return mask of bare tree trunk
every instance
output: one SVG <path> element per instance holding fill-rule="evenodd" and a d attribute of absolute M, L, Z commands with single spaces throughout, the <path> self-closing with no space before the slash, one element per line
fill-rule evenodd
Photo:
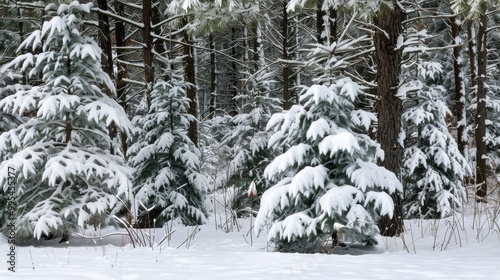
<path fill-rule="evenodd" d="M 152 5 L 151 0 L 143 0 L 142 18 L 144 26 L 143 31 L 143 38 L 144 48 L 143 48 L 145 72 L 145 81 L 147 86 L 146 91 L 146 97 L 148 108 L 149 109 L 151 105 L 151 92 L 154 81 L 153 56 L 153 38 L 151 34 Z"/>
<path fill-rule="evenodd" d="M 402 34 L 402 26 L 403 12 L 396 3 L 393 9 L 381 9 L 376 20 L 377 30 L 374 36 L 374 41 L 378 70 L 376 78 L 377 84 L 378 129 L 377 134 L 378 140 L 385 154 L 385 158 L 381 165 L 393 172 L 399 177 L 401 171 L 403 154 L 403 150 L 399 142 L 401 130 L 402 102 L 397 96 L 401 61 L 402 57 L 402 49 L 396 49 L 398 37 Z M 391 195 L 394 202 L 394 214 L 391 219 L 388 215 L 381 217 L 379 223 L 380 233 L 385 236 L 398 236 L 403 230 L 402 198 L 400 193 L 395 193 Z"/>
<path fill-rule="evenodd" d="M 463 156 L 465 153 L 465 149 L 466 143 L 464 135 L 465 129 L 465 113 L 464 109 L 465 107 L 464 84 L 463 76 L 461 75 L 462 71 L 461 52 L 461 47 L 459 44 L 460 29 L 459 25 L 455 16 L 450 18 L 450 19 L 453 42 L 454 46 L 453 50 L 454 70 L 455 94 L 455 112 L 457 127 L 457 141 L 459 151 Z"/>
<path fill-rule="evenodd" d="M 475 121 L 476 127 L 475 131 L 476 153 L 476 184 L 477 188 L 476 193 L 477 197 L 482 198 L 486 197 L 487 193 L 487 169 L 485 156 L 486 154 L 486 144 L 484 139 L 486 132 L 486 121 L 487 117 L 486 102 L 487 89 L 485 83 L 487 75 L 486 68 L 487 70 L 487 48 L 486 44 L 487 34 L 486 27 L 487 29 L 487 16 L 483 13 L 481 13 L 479 21 L 479 25 L 477 35 L 477 44 L 478 48 L 477 61 L 478 68 L 477 79 L 477 108 Z M 484 0 L 481 4 L 483 11 L 486 11 L 486 4 Z"/>
<path fill-rule="evenodd" d="M 186 95 L 189 100 L 189 107 L 187 112 L 196 118 L 197 116 L 197 103 L 196 82 L 195 63 L 193 49 L 191 43 L 190 36 L 185 29 L 183 32 L 183 37 L 184 45 L 183 43 L 184 66 L 184 77 L 186 81 L 191 84 L 186 91 Z M 190 122 L 188 130 L 188 136 L 194 144 L 194 145 L 198 146 L 198 139 L 197 124 L 196 119 Z M 189 22 L 185 16 L 182 20 L 183 26 L 186 26 Z"/>

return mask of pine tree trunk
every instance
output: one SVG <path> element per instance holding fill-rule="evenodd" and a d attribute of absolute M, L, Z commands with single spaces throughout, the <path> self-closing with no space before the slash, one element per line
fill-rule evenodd
<path fill-rule="evenodd" d="M 325 21 L 326 13 L 322 8 L 322 4 L 324 0 L 319 0 L 321 1 L 317 1 L 316 14 L 316 29 L 317 43 L 320 44 L 324 44 L 325 42 L 325 37 L 323 36 L 325 31 Z"/>
<path fill-rule="evenodd" d="M 402 32 L 402 26 L 403 12 L 395 2 L 394 9 L 381 9 L 376 20 L 377 28 L 374 37 L 377 67 L 378 71 L 376 76 L 377 86 L 376 90 L 378 99 L 377 103 L 378 115 L 378 140 L 385 154 L 384 160 L 381 165 L 393 172 L 399 177 L 401 172 L 403 154 L 403 150 L 398 140 L 401 132 L 402 102 L 397 96 L 401 60 L 402 58 L 402 49 L 395 49 L 397 45 L 397 41 Z M 403 230 L 402 199 L 400 193 L 390 195 L 394 201 L 394 214 L 392 218 L 388 216 L 383 216 L 379 222 L 380 233 L 385 236 L 398 236 Z"/>
<path fill-rule="evenodd" d="M 464 117 L 465 96 L 463 95 L 464 91 L 464 82 L 462 74 L 461 76 L 462 71 L 461 52 L 461 46 L 459 45 L 460 27 L 455 16 L 450 18 L 451 27 L 453 43 L 454 45 L 453 49 L 454 71 L 455 95 L 455 114 L 457 126 L 457 141 L 459 151 L 463 156 L 465 153 L 465 148 L 466 144 L 464 135 L 465 129 L 465 115 Z"/>
<path fill-rule="evenodd" d="M 146 97 L 148 108 L 149 109 L 151 105 L 151 92 L 154 80 L 153 57 L 153 38 L 151 34 L 152 5 L 151 0 L 143 0 L 142 18 L 144 26 L 143 31 L 143 42 L 144 46 L 143 48 L 145 72 L 145 81 L 147 86 L 146 91 Z"/>
<path fill-rule="evenodd" d="M 21 8 L 17 8 L 17 15 L 20 20 L 19 19 L 18 26 L 18 32 L 21 43 L 25 38 L 24 31 L 24 23 L 22 19 L 22 17 Z M 22 83 L 26 85 L 28 84 L 28 78 L 27 73 L 23 72 L 22 75 Z M 22 53 L 24 53 L 24 50 L 22 50 Z M 2 62 L 3 64 L 3 61 Z"/>
<path fill-rule="evenodd" d="M 186 113 L 190 114 L 196 118 L 197 116 L 197 105 L 196 86 L 196 82 L 195 63 L 193 49 L 191 43 L 190 36 L 185 29 L 183 32 L 183 37 L 184 45 L 183 43 L 184 66 L 184 77 L 186 82 L 190 83 L 190 85 L 186 91 L 186 96 L 189 100 L 189 107 Z M 197 123 L 195 120 L 191 121 L 188 130 L 188 136 L 197 148 L 198 144 L 198 140 Z M 183 16 L 182 22 L 182 26 L 186 26 L 189 22 L 187 18 Z"/>
<path fill-rule="evenodd" d="M 329 10 L 329 14 L 330 32 L 330 44 L 331 44 L 337 40 L 337 28 L 338 22 L 337 17 L 338 17 L 337 13 L 337 9 L 336 9 L 332 7 Z"/>
<path fill-rule="evenodd" d="M 473 23 L 471 20 L 467 20 L 467 27 L 468 47 L 469 60 L 470 68 L 470 73 L 471 87 L 473 90 L 476 85 L 476 71 L 475 54 L 475 50 L 474 45 L 475 47 L 474 41 L 475 35 L 473 31 Z"/>
<path fill-rule="evenodd" d="M 108 16 L 102 13 L 98 13 L 99 35 L 99 40 L 100 46 L 103 52 L 101 58 L 101 62 L 103 67 L 103 71 L 111 77 L 113 76 L 113 66 L 112 51 L 110 34 L 110 28 Z M 108 6 L 106 0 L 98 0 L 97 3 L 100 10 L 104 11 L 108 11 Z"/>
<path fill-rule="evenodd" d="M 238 73 L 238 69 L 236 65 L 237 55 L 236 45 L 237 43 L 237 32 L 236 28 L 231 28 L 231 43 L 230 41 L 231 47 L 231 58 L 232 58 L 230 63 L 231 67 L 231 87 L 230 91 L 231 95 L 231 101 L 230 106 L 229 115 L 234 116 L 238 115 L 238 108 L 237 101 L 236 97 L 238 96 L 238 79 L 239 81 Z"/>
<path fill-rule="evenodd" d="M 290 71 L 289 66 L 286 61 L 283 65 L 283 71 L 282 75 L 283 81 L 283 109 L 288 110 L 291 106 L 290 98 L 291 100 L 290 91 Z M 288 33 L 289 23 L 287 8 L 288 1 L 283 1 L 283 27 L 282 31 L 283 41 L 282 48 L 283 56 L 283 60 L 288 61 L 289 59 L 288 49 L 289 47 L 288 43 L 289 37 Z"/>
<path fill-rule="evenodd" d="M 116 85 L 117 87 L 117 95 L 120 106 L 121 105 L 125 112 L 127 111 L 127 104 L 126 83 L 123 79 L 128 77 L 128 72 L 127 65 L 120 62 L 120 60 L 123 60 L 125 55 L 124 47 L 126 46 L 125 33 L 125 27 L 123 22 L 117 20 L 115 23 L 115 37 L 117 49 L 116 48 L 117 58 L 117 63 L 116 61 L 117 69 Z M 127 139 L 127 135 L 122 132 L 121 134 L 122 152 L 125 158 L 127 158 L 127 152 L 128 148 Z M 117 14 L 122 17 L 125 15 L 124 10 L 124 5 L 119 2 L 115 2 L 115 9 Z"/>
<path fill-rule="evenodd" d="M 104 72 L 111 78 L 113 77 L 113 66 L 111 37 L 110 29 L 109 20 L 107 15 L 103 13 L 98 13 L 98 24 L 99 28 L 98 35 L 100 48 L 102 49 L 101 62 L 102 67 Z M 116 126 L 113 121 L 108 127 L 108 132 L 111 139 L 117 138 L 117 130 Z M 108 11 L 108 6 L 106 0 L 98 0 L 97 3 L 100 10 L 104 11 Z M 106 88 L 105 91 L 108 96 L 111 96 L 111 92 L 109 88 Z M 111 145 L 111 153 L 114 154 L 114 149 Z"/>
<path fill-rule="evenodd" d="M 322 44 L 328 43 L 329 45 L 333 43 L 336 39 L 337 29 L 337 9 L 333 7 L 328 8 L 328 12 L 322 9 L 322 7 L 324 0 L 322 0 L 317 2 L 316 13 L 316 21 L 317 43 Z M 328 24 L 328 34 L 326 34 L 326 28 Z"/>
<path fill-rule="evenodd" d="M 475 131 L 476 151 L 476 187 L 477 185 L 476 194 L 480 201 L 487 196 L 487 169 L 485 155 L 486 157 L 486 144 L 484 140 L 486 132 L 486 121 L 487 117 L 486 102 L 487 89 L 485 84 L 485 80 L 487 76 L 487 48 L 486 44 L 487 34 L 486 30 L 487 26 L 487 16 L 483 13 L 482 13 L 479 20 L 479 25 L 477 35 L 478 45 L 477 62 L 478 69 L 477 78 L 477 109 L 475 121 L 476 127 Z M 483 11 L 486 11 L 486 4 L 484 0 L 481 5 Z"/>
<path fill-rule="evenodd" d="M 161 25 L 156 25 L 162 21 L 162 11 L 160 10 L 159 3 L 158 1 L 154 1 L 152 5 L 153 5 L 152 10 L 152 23 L 155 27 L 154 26 L 153 33 L 156 34 L 161 34 Z M 154 49 L 157 54 L 162 55 L 166 50 L 164 45 L 164 41 L 160 40 L 155 40 L 153 41 L 154 47 Z"/>
<path fill-rule="evenodd" d="M 209 46 L 211 51 L 210 54 L 210 92 L 209 109 L 209 113 L 211 118 L 215 116 L 216 106 L 216 98 L 217 82 L 216 63 L 215 46 L 215 42 L 212 34 L 210 34 L 209 37 Z"/>

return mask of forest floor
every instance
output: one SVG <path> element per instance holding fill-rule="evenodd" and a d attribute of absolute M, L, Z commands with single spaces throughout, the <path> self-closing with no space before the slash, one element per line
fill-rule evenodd
<path fill-rule="evenodd" d="M 137 279 L 228 279 L 232 280 L 245 279 L 440 279 L 500 279 L 500 246 L 499 219 L 487 206 L 480 212 L 471 210 L 462 216 L 440 220 L 425 221 L 421 220 L 406 221 L 406 233 L 400 237 L 390 238 L 379 237 L 379 244 L 371 247 L 353 246 L 346 248 L 338 248 L 331 254 L 289 254 L 274 252 L 268 245 L 264 233 L 261 237 L 250 236 L 250 219 L 234 220 L 230 223 L 223 223 L 226 216 L 212 216 L 208 224 L 198 227 L 184 227 L 177 225 L 171 237 L 158 244 L 165 236 L 166 228 L 143 231 L 145 237 L 154 233 L 156 242 L 153 247 L 133 247 L 126 235 L 117 235 L 101 238 L 97 236 L 116 231 L 112 228 L 98 233 L 88 231 L 81 234 L 96 236 L 90 240 L 73 235 L 68 242 L 58 243 L 59 240 L 49 240 L 36 244 L 16 247 L 15 273 L 8 270 L 7 256 L 9 249 L 6 238 L 0 238 L 1 265 L 0 279 L 80 280 L 87 279 L 103 280 L 120 279 L 132 280 Z"/>

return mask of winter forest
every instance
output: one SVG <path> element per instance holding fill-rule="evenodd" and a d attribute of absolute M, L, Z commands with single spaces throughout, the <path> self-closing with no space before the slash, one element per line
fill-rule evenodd
<path fill-rule="evenodd" d="M 221 228 L 240 218 L 252 222 L 252 235 L 264 237 L 275 252 L 323 253 L 328 241 L 334 247 L 350 244 L 376 245 L 382 237 L 398 237 L 408 231 L 404 221 L 433 221 L 459 217 L 467 210 L 485 217 L 481 228 L 500 235 L 500 67 L 500 3 L 496 0 L 270 0 L 14 1 L 0 1 L 0 230 L 8 237 L 10 220 L 14 220 L 16 241 L 54 239 L 67 241 L 69 237 L 112 226 L 126 231 L 134 247 L 150 245 L 140 230 L 181 225 L 188 227 L 206 224 L 210 219 Z M 224 211 L 226 219 L 218 220 L 219 211 Z"/>

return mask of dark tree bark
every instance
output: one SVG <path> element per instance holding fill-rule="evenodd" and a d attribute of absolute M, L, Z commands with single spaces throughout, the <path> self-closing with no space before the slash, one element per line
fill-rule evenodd
<path fill-rule="evenodd" d="M 462 70 L 462 64 L 460 58 L 461 54 L 461 46 L 457 43 L 459 43 L 458 38 L 460 34 L 460 27 L 455 16 L 450 18 L 451 28 L 454 47 L 453 48 L 454 73 L 455 93 L 455 114 L 457 126 L 457 141 L 459 151 L 463 155 L 465 154 L 465 150 L 466 142 L 464 141 L 465 123 L 464 117 L 465 96 L 463 95 L 464 89 L 464 82 L 463 78 L 461 74 Z"/>
<path fill-rule="evenodd" d="M 17 8 L 17 16 L 19 20 L 18 25 L 18 29 L 19 37 L 21 42 L 25 39 L 24 28 L 24 23 L 22 19 L 22 13 L 21 8 Z M 28 78 L 26 73 L 24 72 L 23 71 L 22 79 L 22 83 L 24 84 L 28 84 Z M 24 53 L 24 50 L 22 50 L 22 53 Z"/>
<path fill-rule="evenodd" d="M 231 87 L 230 91 L 231 95 L 231 100 L 229 112 L 229 116 L 236 116 L 238 113 L 238 106 L 237 102 L 238 90 L 238 69 L 236 65 L 237 55 L 236 43 L 237 39 L 237 28 L 231 28 L 231 57 L 230 65 L 231 69 Z"/>
<path fill-rule="evenodd" d="M 196 83 L 195 62 L 193 50 L 191 43 L 190 36 L 185 29 L 183 32 L 183 38 L 184 72 L 184 77 L 186 81 L 191 84 L 186 91 L 186 96 L 190 100 L 189 104 L 188 113 L 197 118 L 197 102 Z M 198 137 L 197 124 L 196 120 L 190 122 L 190 125 L 188 131 L 188 136 L 194 144 L 194 145 L 198 146 Z M 182 20 L 183 26 L 186 26 L 189 22 L 185 16 Z"/>
<path fill-rule="evenodd" d="M 283 41 L 282 48 L 283 56 L 283 60 L 288 61 L 290 57 L 288 52 L 289 46 L 289 36 L 288 32 L 289 26 L 289 20 L 288 16 L 287 7 L 288 1 L 283 1 L 283 24 L 282 31 Z M 288 110 L 291 106 L 291 99 L 292 97 L 290 91 L 290 71 L 289 66 L 286 61 L 283 65 L 283 71 L 282 75 L 283 81 L 283 109 Z"/>
<path fill-rule="evenodd" d="M 143 0 L 142 18 L 144 26 L 143 31 L 143 42 L 144 46 L 143 48 L 145 71 L 145 81 L 147 86 L 146 91 L 146 97 L 148 108 L 149 109 L 151 105 L 151 95 L 150 95 L 154 81 L 153 56 L 153 38 L 151 33 L 152 29 L 151 27 L 152 11 L 152 5 L 151 0 Z"/>
<path fill-rule="evenodd" d="M 209 46 L 211 51 L 210 54 L 210 92 L 209 109 L 209 113 L 210 117 L 214 117 L 215 116 L 216 106 L 216 98 L 217 82 L 216 63 L 215 46 L 215 42 L 212 34 L 210 34 L 209 37 Z"/>
<path fill-rule="evenodd" d="M 487 196 L 487 168 L 485 156 L 486 154 L 486 144 L 484 140 L 486 132 L 486 121 L 487 117 L 486 104 L 486 97 L 487 89 L 485 83 L 487 75 L 487 41 L 487 15 L 483 12 L 480 17 L 477 35 L 477 47 L 478 45 L 477 62 L 478 69 L 477 78 L 477 108 L 475 121 L 476 163 L 476 194 L 479 201 Z M 486 11 L 486 4 L 484 0 L 481 4 L 483 11 Z"/>
<path fill-rule="evenodd" d="M 376 78 L 377 86 L 376 91 L 377 95 L 378 125 L 377 137 L 382 149 L 384 150 L 385 156 L 382 165 L 389 170 L 393 172 L 399 177 L 401 171 L 403 154 L 403 150 L 398 141 L 401 131 L 402 102 L 397 96 L 399 80 L 400 68 L 402 57 L 402 48 L 396 50 L 398 38 L 402 32 L 402 26 L 403 12 L 395 2 L 393 9 L 383 8 L 379 11 L 376 21 L 377 29 L 374 36 L 374 42 L 376 55 L 377 69 L 377 74 Z M 391 219 L 388 215 L 381 217 L 379 223 L 380 233 L 385 236 L 397 236 L 403 231 L 402 198 L 400 193 L 396 193 L 391 195 L 394 202 L 394 214 Z"/>
<path fill-rule="evenodd" d="M 98 32 L 99 44 L 102 50 L 101 60 L 101 64 L 104 72 L 111 78 L 113 77 L 113 64 L 112 51 L 111 36 L 109 20 L 108 16 L 103 13 L 98 13 L 98 22 L 99 30 Z M 108 126 L 108 132 L 111 139 L 117 138 L 117 129 L 114 122 Z M 108 5 L 106 0 L 98 0 L 97 3 L 100 10 L 104 11 L 108 11 Z M 108 96 L 112 96 L 110 89 L 106 88 L 105 91 Z M 111 153 L 114 153 L 114 149 L 111 145 Z"/>
<path fill-rule="evenodd" d="M 154 34 L 161 34 L 161 25 L 156 25 L 161 22 L 162 18 L 162 16 L 158 1 L 155 1 L 153 5 L 152 12 L 152 22 L 155 26 L 153 30 Z M 154 49 L 157 54 L 163 54 L 166 50 L 164 45 L 164 41 L 160 40 L 154 40 Z"/>
<path fill-rule="evenodd" d="M 325 42 L 325 36 L 324 38 L 323 34 L 325 31 L 325 17 L 327 16 L 326 11 L 322 10 L 322 6 L 323 0 L 319 0 L 318 2 L 317 0 L 316 15 L 316 27 L 317 37 L 316 39 L 318 44 L 324 44 Z"/>
<path fill-rule="evenodd" d="M 102 13 L 98 13 L 99 34 L 98 34 L 100 46 L 103 52 L 101 59 L 103 70 L 106 73 L 111 77 L 113 77 L 113 68 L 112 47 L 111 40 L 110 36 L 111 36 L 110 28 L 108 16 Z M 108 5 L 106 0 L 98 0 L 97 3 L 100 10 L 104 11 L 108 11 Z"/>
<path fill-rule="evenodd" d="M 476 85 L 476 70 L 475 55 L 474 46 L 475 46 L 474 42 L 474 38 L 475 34 L 473 34 L 473 23 L 471 20 L 467 20 L 467 29 L 468 45 L 469 63 L 471 84 L 471 88 L 474 88 Z"/>
<path fill-rule="evenodd" d="M 124 79 L 128 77 L 128 72 L 127 65 L 120 62 L 120 60 L 124 59 L 125 54 L 124 49 L 126 45 L 126 36 L 124 23 L 121 21 L 115 21 L 115 37 L 117 49 L 117 74 L 116 81 L 118 102 L 126 112 L 128 106 L 127 102 L 126 83 Z M 127 135 L 122 132 L 121 135 L 122 151 L 125 158 L 127 158 L 127 152 L 128 148 L 127 139 Z M 124 5 L 117 1 L 115 3 L 115 7 L 116 13 L 120 16 L 125 16 L 124 9 Z"/>
<path fill-rule="evenodd" d="M 331 43 L 335 42 L 337 38 L 337 28 L 338 22 L 337 17 L 338 17 L 337 13 L 337 9 L 336 9 L 332 7 L 329 10 L 329 17 L 330 29 L 330 33 Z"/>
<path fill-rule="evenodd" d="M 327 11 L 322 9 L 323 1 L 325 0 L 321 0 L 317 2 L 316 13 L 316 20 L 317 44 L 333 43 L 336 39 L 337 29 L 337 11 L 334 7 L 330 7 L 327 14 Z M 327 24 L 329 28 L 327 35 L 326 33 L 326 28 Z M 329 38 L 325 37 L 329 35 Z"/>

